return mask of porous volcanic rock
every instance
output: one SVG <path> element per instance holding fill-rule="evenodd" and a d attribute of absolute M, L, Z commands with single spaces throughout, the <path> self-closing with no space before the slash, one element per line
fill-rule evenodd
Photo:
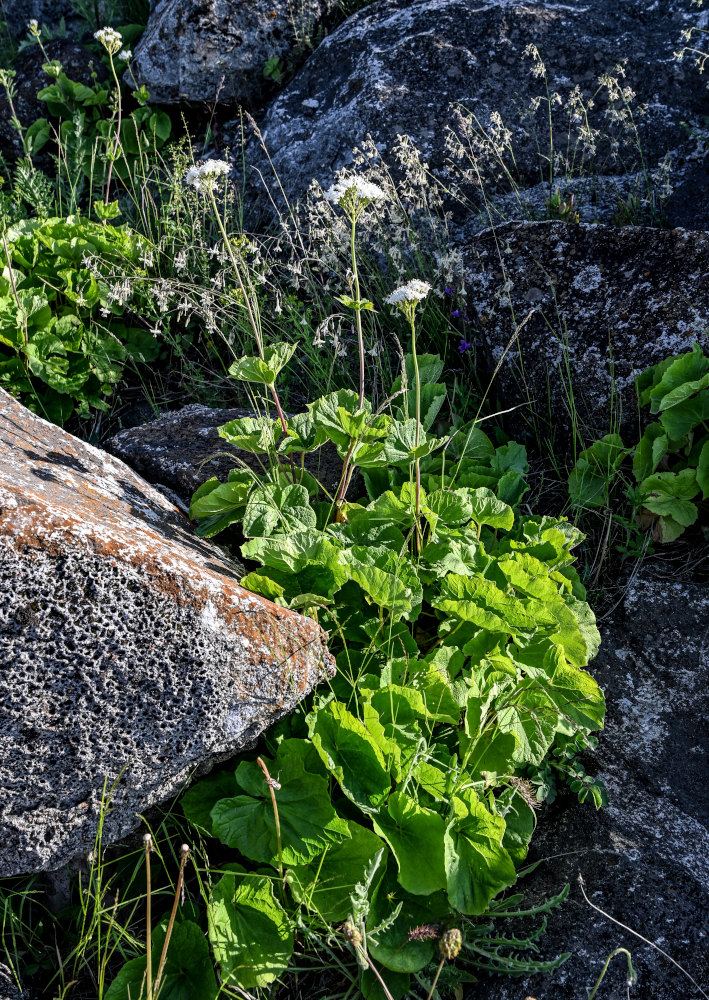
<path fill-rule="evenodd" d="M 158 0 L 151 12 L 147 28 L 135 50 L 131 69 L 137 81 L 149 89 L 152 101 L 158 103 L 195 102 L 250 103 L 258 99 L 264 88 L 264 66 L 270 58 L 277 57 L 285 61 L 303 60 L 308 49 L 337 6 L 336 0 L 298 0 L 297 4 L 284 0 Z"/>
<path fill-rule="evenodd" d="M 619 426 L 629 445 L 638 440 L 638 409 L 634 378 L 641 371 L 664 358 L 690 350 L 694 340 L 707 347 L 707 318 L 709 314 L 709 233 L 540 221 L 536 223 L 509 223 L 474 236 L 464 249 L 468 290 L 468 308 L 480 331 L 484 382 L 503 359 L 491 391 L 506 407 L 521 406 L 514 412 L 517 428 L 521 417 L 538 435 L 564 450 L 571 444 L 574 419 L 585 442 Z M 518 326 L 522 327 L 515 342 L 510 346 Z"/>
<path fill-rule="evenodd" d="M 155 420 L 120 431 L 106 442 L 107 449 L 145 477 L 149 482 L 165 486 L 172 490 L 187 503 L 198 487 L 213 476 L 226 481 L 229 471 L 238 464 L 245 463 L 258 472 L 262 471 L 264 456 L 255 456 L 231 445 L 218 434 L 218 427 L 232 420 L 253 415 L 253 411 L 239 408 L 217 409 L 198 404 L 190 404 L 180 409 L 163 414 Z M 328 443 L 316 452 L 306 455 L 305 468 L 331 492 L 338 487 L 343 463 L 334 446 Z"/>
<path fill-rule="evenodd" d="M 22 1000 L 23 994 L 17 987 L 14 977 L 10 969 L 4 964 L 0 962 L 0 1000 Z"/>
<path fill-rule="evenodd" d="M 610 804 L 596 813 L 591 805 L 580 806 L 568 798 L 543 813 L 530 852 L 530 861 L 543 859 L 538 868 L 518 885 L 528 903 L 540 902 L 571 882 L 571 896 L 559 911 L 550 914 L 547 934 L 539 941 L 543 958 L 569 951 L 572 955 L 558 971 L 521 980 L 497 979 L 477 984 L 475 995 L 490 1000 L 517 1000 L 529 996 L 544 1000 L 577 1000 L 588 995 L 610 953 L 620 946 L 629 949 L 639 981 L 629 995 L 658 1000 L 697 997 L 701 995 L 666 957 L 586 904 L 577 881 L 580 873 L 590 901 L 670 955 L 707 991 L 709 987 L 709 784 L 707 780 L 709 745 L 709 587 L 704 583 L 674 581 L 644 568 L 626 583 L 617 608 L 599 622 L 603 642 L 594 664 L 594 675 L 605 691 L 608 707 L 605 731 L 599 735 L 599 750 L 586 765 L 605 782 Z M 598 994 L 606 1000 L 627 1000 L 625 956 L 615 957 Z"/>
<path fill-rule="evenodd" d="M 488 129 L 492 112 L 499 112 L 505 127 L 512 131 L 518 184 L 533 184 L 548 176 L 548 128 L 546 107 L 542 102 L 531 120 L 526 116 L 533 98 L 546 96 L 544 81 L 532 75 L 527 46 L 535 45 L 546 65 L 550 93 L 559 92 L 563 102 L 552 105 L 556 152 L 567 147 L 569 128 L 568 96 L 577 84 L 588 99 L 598 90 L 599 77 L 627 59 L 620 82 L 637 95 L 630 103 L 642 143 L 645 164 L 651 172 L 667 151 L 678 150 L 678 162 L 697 144 L 682 137 L 680 119 L 696 120 L 706 108 L 706 89 L 694 66 L 674 59 L 682 30 L 698 18 L 684 0 L 649 4 L 644 0 L 609 0 L 556 2 L 503 0 L 382 0 L 357 12 L 321 43 L 300 72 L 271 104 L 261 124 L 264 141 L 290 200 L 301 197 L 312 178 L 327 186 L 334 172 L 352 161 L 352 147 L 370 136 L 387 159 L 399 134 L 409 135 L 432 170 L 452 182 L 445 131 L 456 124 L 452 108 L 462 104 Z M 630 173 L 640 167 L 636 134 L 608 116 L 603 93 L 598 93 L 589 119 L 597 148 L 588 169 L 593 175 Z M 271 176 L 269 166 L 255 148 L 254 159 L 266 177 Z M 614 160 L 606 135 L 620 143 Z M 573 133 L 571 140 L 578 156 L 582 145 Z M 498 170 L 484 172 L 492 184 Z M 644 116 L 637 108 L 648 105 Z"/>
<path fill-rule="evenodd" d="M 0 876 L 54 868 L 92 849 L 105 788 L 113 791 L 103 830 L 106 844 L 140 826 L 137 814 L 175 794 L 192 775 L 248 745 L 265 727 L 285 713 L 334 667 L 322 631 L 315 623 L 240 588 L 234 565 L 217 546 L 195 537 L 185 516 L 119 460 L 82 442 L 36 416 L 0 390 L 0 671 Z"/>

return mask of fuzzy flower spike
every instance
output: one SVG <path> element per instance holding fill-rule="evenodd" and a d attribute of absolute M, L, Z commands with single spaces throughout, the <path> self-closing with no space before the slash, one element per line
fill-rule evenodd
<path fill-rule="evenodd" d="M 189 168 L 185 176 L 186 184 L 196 187 L 197 191 L 204 195 L 213 193 L 217 187 L 220 177 L 228 175 L 231 170 L 230 164 L 223 160 L 210 159 Z"/>
<path fill-rule="evenodd" d="M 378 185 L 359 177 L 341 178 L 324 193 L 324 198 L 329 202 L 340 206 L 351 220 L 357 219 L 364 209 L 374 202 L 385 199 L 385 193 Z"/>
<path fill-rule="evenodd" d="M 112 56 L 119 52 L 122 46 L 122 38 L 121 34 L 111 27 L 104 27 L 94 33 L 94 38 L 106 49 L 110 56 Z"/>

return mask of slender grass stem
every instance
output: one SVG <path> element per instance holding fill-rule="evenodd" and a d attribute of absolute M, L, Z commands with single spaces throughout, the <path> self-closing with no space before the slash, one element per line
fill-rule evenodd
<path fill-rule="evenodd" d="M 181 854 L 180 865 L 173 903 L 164 941 L 155 982 L 154 995 L 156 998 L 159 992 L 163 973 L 167 958 L 168 948 L 172 933 L 183 886 L 185 864 L 190 852 L 189 845 L 183 844 L 181 848 Z"/>
<path fill-rule="evenodd" d="M 151 864 L 150 855 L 152 847 L 152 838 L 149 833 L 143 837 L 144 843 L 146 874 L 146 987 L 147 991 L 146 996 L 146 1000 L 153 1000 L 152 975 L 152 928 L 151 883 Z"/>
<path fill-rule="evenodd" d="M 280 786 L 277 781 L 271 777 L 267 767 L 262 758 L 258 757 L 257 762 L 263 773 L 269 788 L 272 802 L 277 842 L 278 860 L 278 869 L 282 885 L 283 879 L 282 846 L 282 841 L 279 814 L 275 792 Z"/>

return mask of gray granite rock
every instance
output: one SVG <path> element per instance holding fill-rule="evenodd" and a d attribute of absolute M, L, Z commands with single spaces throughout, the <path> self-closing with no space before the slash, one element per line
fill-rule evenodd
<path fill-rule="evenodd" d="M 124 464 L 32 414 L 0 390 L 0 726 L 0 876 L 55 868 L 92 849 L 105 790 L 111 790 L 111 807 L 105 816 L 104 840 L 107 844 L 141 825 L 138 814 L 176 794 L 191 777 L 250 744 L 263 729 L 292 708 L 333 666 L 323 631 L 313 622 L 239 588 L 236 567 L 218 546 L 195 537 L 185 516 Z"/>
<path fill-rule="evenodd" d="M 698 17 L 684 0 L 649 4 L 642 0 L 611 0 L 519 3 L 514 0 L 494 0 L 473 4 L 463 0 L 382 0 L 354 15 L 324 40 L 296 77 L 271 104 L 262 122 L 263 136 L 289 199 L 301 197 L 313 177 L 326 186 L 336 170 L 352 161 L 352 147 L 371 136 L 386 159 L 400 133 L 411 137 L 432 170 L 452 182 L 445 132 L 457 123 L 452 108 L 460 103 L 488 128 L 491 112 L 499 112 L 513 139 L 519 183 L 524 187 L 547 177 L 548 165 L 540 156 L 548 152 L 548 127 L 544 103 L 539 106 L 533 120 L 523 117 L 533 98 L 546 95 L 544 81 L 531 75 L 532 62 L 524 49 L 535 44 L 546 65 L 550 92 L 562 95 L 563 105 L 553 105 L 556 152 L 566 147 L 569 128 L 567 97 L 577 83 L 587 98 L 595 94 L 599 77 L 627 59 L 621 84 L 635 92 L 634 112 L 647 168 L 652 172 L 665 153 L 673 149 L 679 162 L 697 145 L 682 136 L 679 120 L 696 118 L 707 108 L 704 81 L 690 64 L 675 62 L 672 50 L 679 47 L 681 30 Z M 619 142 L 617 156 L 611 159 L 609 142 L 596 135 L 596 152 L 586 166 L 587 173 L 616 175 L 636 171 L 640 165 L 636 137 L 606 114 L 608 107 L 601 92 L 590 115 L 591 127 Z M 255 163 L 270 177 L 268 165 L 255 149 Z M 637 112 L 640 105 L 648 105 L 645 116 Z M 498 170 L 487 173 L 491 185 Z"/>
<path fill-rule="evenodd" d="M 610 805 L 596 813 L 591 805 L 579 806 L 567 799 L 542 813 L 529 858 L 542 864 L 520 884 L 529 903 L 556 893 L 567 880 L 572 886 L 570 898 L 560 910 L 550 915 L 547 935 L 540 941 L 543 957 L 570 951 L 573 955 L 556 973 L 519 980 L 491 979 L 477 985 L 470 995 L 488 1000 L 517 1000 L 529 996 L 542 1000 L 580 1000 L 588 995 L 611 951 L 622 946 L 631 951 L 638 978 L 637 987 L 629 991 L 631 999 L 673 1000 L 701 995 L 666 957 L 590 907 L 583 899 L 577 877 L 582 875 L 590 902 L 656 945 L 687 970 L 705 992 L 709 992 L 709 588 L 706 583 L 678 582 L 643 569 L 620 590 L 618 607 L 599 623 L 603 641 L 594 665 L 594 675 L 605 690 L 608 707 L 606 726 L 589 768 L 605 782 Z M 598 995 L 603 1000 L 627 1000 L 625 958 L 615 957 Z"/>
<path fill-rule="evenodd" d="M 199 486 L 213 476 L 226 481 L 229 472 L 237 463 L 244 462 L 258 472 L 262 471 L 261 456 L 255 456 L 231 445 L 218 435 L 218 427 L 229 421 L 254 414 L 252 410 L 236 408 L 222 410 L 198 404 L 191 404 L 178 410 L 166 413 L 152 421 L 118 432 L 106 442 L 107 449 L 145 477 L 149 482 L 170 488 L 186 504 Z M 342 471 L 342 462 L 333 445 L 328 444 L 306 456 L 306 469 L 331 491 L 337 488 Z"/>
<path fill-rule="evenodd" d="M 327 20 L 337 8 L 336 0 L 301 0 L 296 4 L 283 0 L 158 0 L 151 13 L 147 28 L 135 51 L 131 69 L 137 81 L 147 86 L 154 103 L 196 102 L 249 103 L 259 98 L 264 88 L 264 67 L 269 58 L 278 57 L 284 63 L 302 62 Z"/>
<path fill-rule="evenodd" d="M 638 440 L 638 411 L 634 375 L 664 358 L 690 350 L 695 339 L 707 347 L 707 318 L 709 314 L 709 233 L 541 222 L 507 224 L 472 237 L 463 251 L 466 264 L 469 311 L 480 332 L 484 385 L 502 359 L 491 393 L 506 407 L 521 406 L 514 414 L 516 434 L 523 420 L 539 440 L 547 440 L 563 452 L 571 445 L 574 418 L 585 442 L 619 425 L 629 445 Z M 517 339 L 507 351 L 517 328 L 528 318 Z"/>

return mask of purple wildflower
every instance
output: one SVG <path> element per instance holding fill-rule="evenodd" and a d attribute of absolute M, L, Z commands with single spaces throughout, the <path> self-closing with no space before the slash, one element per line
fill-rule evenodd
<path fill-rule="evenodd" d="M 462 339 L 458 346 L 458 349 L 461 354 L 464 354 L 473 347 L 472 343 Z"/>

